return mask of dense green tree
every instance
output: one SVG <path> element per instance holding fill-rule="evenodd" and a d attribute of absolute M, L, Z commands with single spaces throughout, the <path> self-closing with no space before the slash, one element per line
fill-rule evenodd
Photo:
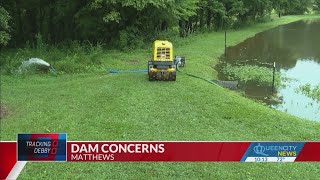
<path fill-rule="evenodd" d="M 4 0 L 0 2 L 0 44 L 4 45 L 9 43 L 9 45 L 14 47 L 23 46 L 27 44 L 34 47 L 42 47 L 42 44 L 51 44 L 66 43 L 74 41 L 95 43 L 100 42 L 110 46 L 124 48 L 130 46 L 137 46 L 147 41 L 149 42 L 157 38 L 168 38 L 174 35 L 186 36 L 195 31 L 205 29 L 212 29 L 217 30 L 234 26 L 251 21 L 255 21 L 269 15 L 273 9 L 280 15 L 293 14 L 303 14 L 313 7 L 314 11 L 319 11 L 320 0 L 86 0 L 76 1 L 54 0 Z"/>
<path fill-rule="evenodd" d="M 247 17 L 252 19 L 255 20 L 256 18 L 263 17 L 267 14 L 268 14 L 272 11 L 273 7 L 272 6 L 272 2 L 269 0 L 244 0 L 244 8 L 245 6 L 248 10 L 246 14 L 245 14 Z"/>
<path fill-rule="evenodd" d="M 9 24 L 10 16 L 8 12 L 2 7 L 0 5 L 0 46 L 3 45 L 7 45 L 8 41 L 10 40 L 9 29 L 10 29 Z"/>
<path fill-rule="evenodd" d="M 290 15 L 297 14 L 303 14 L 308 11 L 308 8 L 312 6 L 312 0 L 287 0 L 285 1 L 284 1 L 283 5 L 282 9 L 283 7 L 284 14 Z"/>
<path fill-rule="evenodd" d="M 284 6 L 286 5 L 287 1 L 288 0 L 275 0 L 271 1 L 272 3 L 272 5 L 275 11 L 278 15 L 280 18 L 284 13 Z"/>
<path fill-rule="evenodd" d="M 317 13 L 320 13 L 320 0 L 314 0 L 313 6 L 313 10 Z"/>
<path fill-rule="evenodd" d="M 209 28 L 212 26 L 216 29 L 222 28 L 224 25 L 224 21 L 226 18 L 226 9 L 222 1 L 216 0 L 210 0 L 212 1 L 208 1 L 207 8 L 207 16 L 206 23 Z"/>

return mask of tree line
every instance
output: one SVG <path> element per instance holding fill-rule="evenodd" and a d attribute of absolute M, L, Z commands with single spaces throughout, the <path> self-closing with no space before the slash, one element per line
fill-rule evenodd
<path fill-rule="evenodd" d="M 19 47 L 41 43 L 52 45 L 74 41 L 96 43 L 103 43 L 110 46 L 119 47 L 134 46 L 153 39 L 163 37 L 179 36 L 184 37 L 196 31 L 207 29 L 216 30 L 238 26 L 248 22 L 260 20 L 269 16 L 272 12 L 276 12 L 279 16 L 297 14 L 303 14 L 309 11 L 320 12 L 320 0 L 71 0 L 67 1 L 63 0 L 1 0 L 0 5 L 0 46 Z"/>

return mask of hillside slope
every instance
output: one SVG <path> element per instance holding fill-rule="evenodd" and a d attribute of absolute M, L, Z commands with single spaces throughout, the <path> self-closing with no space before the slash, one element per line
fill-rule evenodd
<path fill-rule="evenodd" d="M 18 132 L 64 132 L 68 133 L 68 140 L 98 140 L 102 141 L 133 140 L 156 141 L 161 140 L 230 141 L 276 140 L 301 141 L 320 140 L 320 123 L 300 119 L 264 106 L 251 100 L 247 99 L 236 93 L 188 76 L 183 73 L 178 73 L 176 82 L 148 82 L 146 74 L 107 74 L 103 72 L 85 74 L 63 75 L 57 77 L 36 75 L 20 78 L 9 76 L 1 76 L 1 96 L 3 102 L 8 106 L 9 115 L 1 121 L 1 140 L 15 140 Z M 54 177 L 58 179 L 63 179 L 68 177 L 108 179 L 115 178 L 130 178 L 134 179 L 161 178 L 169 177 L 176 178 L 260 178 L 264 176 L 278 178 L 291 176 L 292 178 L 305 176 L 311 179 L 319 177 L 320 173 L 320 165 L 311 163 L 291 164 L 265 164 L 207 163 L 98 163 L 94 164 L 84 163 L 61 163 L 57 164 L 45 163 L 28 163 L 20 178 L 36 178 Z M 224 50 L 224 32 L 217 32 L 198 35 L 185 40 L 185 45 L 175 48 L 175 54 L 180 54 L 188 57 L 187 67 L 183 71 L 211 79 L 216 78 L 216 73 L 212 68 Z M 101 55 L 106 69 L 144 69 L 150 52 L 146 50 L 135 52 L 122 53 L 113 51 L 107 51 Z M 288 16 L 268 23 L 258 24 L 236 31 L 229 32 L 228 45 L 234 45 L 259 32 L 283 24 L 306 18 L 306 16 Z"/>

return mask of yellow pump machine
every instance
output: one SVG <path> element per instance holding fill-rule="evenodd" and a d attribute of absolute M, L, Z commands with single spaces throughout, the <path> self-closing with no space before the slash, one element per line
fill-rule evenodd
<path fill-rule="evenodd" d="M 175 81 L 176 79 L 176 71 L 177 67 L 176 60 L 174 60 L 173 55 L 173 45 L 169 41 L 157 40 L 153 43 L 153 49 L 152 60 L 148 62 L 148 73 L 149 79 L 150 81 L 154 80 L 158 80 Z"/>

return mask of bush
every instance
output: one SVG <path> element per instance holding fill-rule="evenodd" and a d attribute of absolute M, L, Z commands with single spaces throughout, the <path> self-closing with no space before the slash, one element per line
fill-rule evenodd
<path fill-rule="evenodd" d="M 7 50 L 0 55 L 1 61 L 0 60 L 1 69 L 1 73 L 8 74 L 14 74 L 24 60 L 25 61 L 31 58 L 39 58 L 44 60 L 53 66 L 58 72 L 63 73 L 75 73 L 90 72 L 96 70 L 102 63 L 101 54 L 104 52 L 101 44 L 92 45 L 89 41 L 87 44 L 81 44 L 78 42 L 73 42 L 69 46 L 63 45 L 58 46 L 52 47 L 54 46 L 43 48 L 38 49 L 27 48 L 11 50 Z"/>
<path fill-rule="evenodd" d="M 180 36 L 179 27 L 175 27 L 171 29 L 166 31 L 159 32 L 154 36 L 153 40 L 157 40 L 155 39 L 162 40 L 168 40 L 174 44 L 176 47 L 177 43 L 178 45 L 181 39 Z"/>
<path fill-rule="evenodd" d="M 273 73 L 272 68 L 262 67 L 257 66 L 253 65 L 233 66 L 229 65 L 228 63 L 224 69 L 223 67 L 223 73 L 228 76 L 230 80 L 238 80 L 244 82 L 255 82 L 260 85 L 271 85 L 273 80 Z M 275 81 L 277 85 L 280 85 L 280 79 L 281 81 L 280 74 L 276 73 Z"/>
<path fill-rule="evenodd" d="M 41 33 L 37 33 L 35 37 L 36 39 L 36 46 L 37 50 L 41 50 L 45 49 L 47 45 L 44 43 Z"/>
<path fill-rule="evenodd" d="M 301 93 L 312 99 L 318 101 L 316 102 L 320 102 L 320 84 L 316 86 L 312 87 L 311 84 L 305 84 L 307 85 L 303 85 L 299 87 L 296 91 Z"/>
<path fill-rule="evenodd" d="M 119 36 L 118 47 L 122 50 L 127 50 L 138 49 L 143 47 L 145 43 L 144 42 L 144 37 L 141 35 L 139 30 L 135 27 L 129 27 L 124 30 L 120 31 Z"/>

